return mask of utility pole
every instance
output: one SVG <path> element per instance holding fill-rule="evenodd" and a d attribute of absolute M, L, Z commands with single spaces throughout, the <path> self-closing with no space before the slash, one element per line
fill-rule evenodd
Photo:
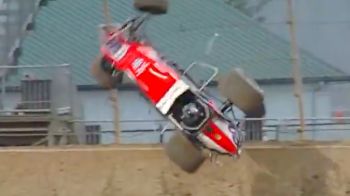
<path fill-rule="evenodd" d="M 293 66 L 294 89 L 294 96 L 296 97 L 298 105 L 300 122 L 299 136 L 300 140 L 304 139 L 305 124 L 304 117 L 303 93 L 303 86 L 302 77 L 300 71 L 300 57 L 297 44 L 296 33 L 295 21 L 295 17 L 293 13 L 293 0 L 287 0 L 287 5 L 288 21 L 290 37 L 291 47 L 291 58 Z"/>
<path fill-rule="evenodd" d="M 118 96 L 118 92 L 117 88 L 113 89 L 110 89 L 110 100 L 111 100 L 114 113 L 114 122 L 115 138 L 115 142 L 116 144 L 120 144 L 120 135 L 121 137 L 120 130 L 120 122 L 119 115 Z M 109 7 L 108 0 L 104 0 L 104 4 L 103 8 L 105 23 L 107 26 L 112 25 L 112 18 L 109 11 Z"/>
<path fill-rule="evenodd" d="M 104 17 L 106 25 L 110 25 L 112 23 L 112 19 L 110 15 L 109 9 L 109 5 L 108 0 L 104 0 L 103 4 L 104 2 L 103 12 L 104 10 Z"/>
<path fill-rule="evenodd" d="M 1 77 L 1 102 L 0 109 L 5 109 L 5 98 L 6 94 L 5 89 L 6 91 L 6 87 L 5 80 L 6 82 L 5 75 L 5 71 Z"/>
<path fill-rule="evenodd" d="M 117 89 L 111 89 L 110 92 L 110 99 L 112 103 L 114 114 L 114 120 L 115 138 L 115 142 L 116 144 L 120 144 L 121 143 L 120 136 L 121 136 L 120 131 L 120 123 L 119 114 L 118 97 L 118 93 Z"/>

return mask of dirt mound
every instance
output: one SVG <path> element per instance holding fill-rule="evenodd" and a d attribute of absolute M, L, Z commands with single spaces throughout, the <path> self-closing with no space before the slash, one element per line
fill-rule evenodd
<path fill-rule="evenodd" d="M 0 152 L 0 195 L 9 196 L 107 196 L 124 195 L 131 196 L 135 195 L 152 196 L 160 195 L 211 196 L 230 196 L 234 195 L 245 196 L 325 196 L 350 195 L 350 156 L 350 146 L 345 145 L 341 146 L 321 146 L 314 148 L 300 146 L 295 148 L 281 147 L 272 144 L 267 148 L 254 145 L 247 149 L 241 159 L 235 161 L 228 158 L 220 158 L 218 165 L 207 161 L 197 173 L 190 175 L 181 171 L 165 157 L 163 152 L 160 148 L 138 147 L 118 147 L 58 149 L 7 149 Z"/>

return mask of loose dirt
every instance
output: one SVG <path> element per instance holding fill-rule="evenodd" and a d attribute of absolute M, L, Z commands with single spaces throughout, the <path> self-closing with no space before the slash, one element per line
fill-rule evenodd
<path fill-rule="evenodd" d="M 100 147 L 38 148 L 21 148 L 0 150 L 0 196 L 122 196 L 217 196 L 350 196 L 350 145 L 333 143 L 327 144 L 270 144 L 266 145 L 256 144 L 247 147 L 242 157 L 238 160 L 234 160 L 227 158 L 219 158 L 219 163 L 211 163 L 207 161 L 201 169 L 195 174 L 184 173 L 168 160 L 160 147 L 148 146 L 112 146 Z"/>

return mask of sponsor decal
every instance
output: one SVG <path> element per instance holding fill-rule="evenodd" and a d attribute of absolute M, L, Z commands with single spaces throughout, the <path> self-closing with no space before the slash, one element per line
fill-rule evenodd
<path fill-rule="evenodd" d="M 146 62 L 141 58 L 138 58 L 134 60 L 132 64 L 132 67 L 135 71 L 135 75 L 138 76 L 143 73 L 149 64 L 150 63 Z"/>
<path fill-rule="evenodd" d="M 129 46 L 125 45 L 123 45 L 114 55 L 114 59 L 115 57 L 118 61 L 119 60 L 125 56 L 129 48 Z"/>

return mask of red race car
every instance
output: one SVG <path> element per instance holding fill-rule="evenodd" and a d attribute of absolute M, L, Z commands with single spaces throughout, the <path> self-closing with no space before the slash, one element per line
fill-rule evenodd
<path fill-rule="evenodd" d="M 260 106 L 262 102 L 262 95 L 260 90 L 255 87 L 251 81 L 246 80 L 242 72 L 235 70 L 230 76 L 234 80 L 227 78 L 221 81 L 221 83 L 232 87 L 228 83 L 234 82 L 242 86 L 250 87 L 250 92 L 236 95 L 237 90 L 231 87 L 231 92 L 224 87 L 222 87 L 230 98 L 220 107 L 216 106 L 211 96 L 205 92 L 205 86 L 215 77 L 218 72 L 216 67 L 202 63 L 193 63 L 184 70 L 182 70 L 174 63 L 169 62 L 150 45 L 140 32 L 139 28 L 150 15 L 145 14 L 131 19 L 119 26 L 108 25 L 102 26 L 102 33 L 100 51 L 101 55 L 93 65 L 94 75 L 101 85 L 106 84 L 112 85 L 119 81 L 121 72 L 125 74 L 137 85 L 139 89 L 154 107 L 176 127 L 176 132 L 165 145 L 165 150 L 170 159 L 177 164 L 184 170 L 190 173 L 196 171 L 206 158 L 204 151 L 207 150 L 212 153 L 227 155 L 234 157 L 240 156 L 241 151 L 243 135 L 235 119 L 228 118 L 225 114 L 228 110 L 232 109 L 232 102 L 236 102 L 244 109 L 248 111 L 248 107 L 256 109 L 258 107 L 251 104 L 245 104 L 249 98 L 243 97 L 253 93 L 256 98 L 252 101 Z M 202 86 L 198 85 L 188 74 L 189 70 L 195 67 L 198 67 L 213 70 L 213 76 L 206 81 Z"/>

